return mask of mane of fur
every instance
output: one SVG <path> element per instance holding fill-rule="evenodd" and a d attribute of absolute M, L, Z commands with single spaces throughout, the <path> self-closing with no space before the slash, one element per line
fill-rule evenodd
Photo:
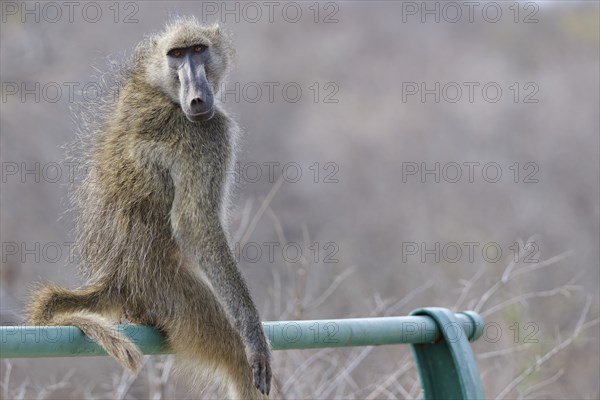
<path fill-rule="evenodd" d="M 90 181 L 100 172 L 93 161 L 93 155 L 97 150 L 104 132 L 115 109 L 121 91 L 133 73 L 133 56 L 120 61 L 107 56 L 104 67 L 95 67 L 95 87 L 99 89 L 98 96 L 88 96 L 84 94 L 71 108 L 71 114 L 76 136 L 74 140 L 66 145 L 66 159 L 73 167 L 69 182 L 69 193 L 70 207 L 68 211 L 74 213 L 75 217 L 76 243 L 75 249 L 80 256 L 84 251 L 81 241 L 84 227 L 82 216 L 87 208 L 87 201 L 90 194 L 88 190 Z M 85 260 L 80 260 L 81 270 L 88 279 L 92 272 L 87 269 Z"/>

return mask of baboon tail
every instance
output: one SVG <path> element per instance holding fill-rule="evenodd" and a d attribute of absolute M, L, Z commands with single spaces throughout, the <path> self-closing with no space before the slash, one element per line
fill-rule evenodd
<path fill-rule="evenodd" d="M 142 359 L 142 353 L 134 343 L 122 333 L 117 330 L 114 324 L 100 315 L 81 311 L 65 314 L 58 314 L 52 317 L 52 324 L 78 327 L 90 338 L 95 341 L 101 346 L 124 367 L 133 373 L 138 373 L 141 367 Z"/>

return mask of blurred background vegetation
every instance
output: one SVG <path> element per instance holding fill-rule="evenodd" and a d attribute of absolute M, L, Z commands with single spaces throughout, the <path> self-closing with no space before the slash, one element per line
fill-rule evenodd
<path fill-rule="evenodd" d="M 62 16 L 42 2 L 3 2 L 0 45 L 2 90 L 1 131 L 2 182 L 0 195 L 2 248 L 0 323 L 20 324 L 30 285 L 43 279 L 72 287 L 83 283 L 76 272 L 79 260 L 68 256 L 72 235 L 72 215 L 65 214 L 68 174 L 62 146 L 75 138 L 68 87 L 73 87 L 78 101 L 95 82 L 107 56 L 123 61 L 145 34 L 159 30 L 170 13 L 192 14 L 207 22 L 218 21 L 232 33 L 238 55 L 222 100 L 246 130 L 237 176 L 240 180 L 231 227 L 242 270 L 265 320 L 403 315 L 420 306 L 479 310 L 491 327 L 475 346 L 487 396 L 499 398 L 599 398 L 599 130 L 599 2 L 497 2 L 475 2 L 471 21 L 466 3 L 455 3 L 463 16 L 442 2 L 396 2 L 380 1 L 252 3 L 135 1 L 122 3 L 97 3 L 102 13 L 97 19 L 88 2 L 77 3 L 70 23 L 67 5 L 58 1 Z M 275 352 L 276 398 L 403 398 L 420 396 L 418 378 L 407 346 L 336 350 Z M 193 398 L 184 384 L 171 377 L 172 357 L 152 357 L 137 379 L 124 374 L 110 358 L 12 360 L 1 363 L 2 398 Z M 407 93 L 422 83 L 431 91 L 439 82 L 438 96 Z M 503 175 L 494 183 L 495 172 L 482 176 L 483 164 L 497 165 Z M 480 254 L 486 243 L 503 250 L 500 256 Z M 440 163 L 439 183 L 433 174 L 420 175 L 422 168 L 433 169 Z M 454 163 L 462 166 L 462 178 L 455 182 Z M 467 244 L 476 242 L 473 259 L 469 259 Z M 491 102 L 496 87 L 503 91 L 498 101 Z M 468 99 L 468 85 L 474 85 L 473 102 Z M 462 88 L 462 97 L 454 102 L 456 86 Z M 456 256 L 452 243 L 458 243 L 463 255 Z M 469 165 L 474 165 L 473 182 L 468 181 Z M 23 15 L 23 6 L 40 14 Z M 492 85 L 487 99 L 481 89 Z M 414 175 L 406 174 L 415 166 L 420 170 Z M 427 6 L 439 15 L 424 13 Z"/>

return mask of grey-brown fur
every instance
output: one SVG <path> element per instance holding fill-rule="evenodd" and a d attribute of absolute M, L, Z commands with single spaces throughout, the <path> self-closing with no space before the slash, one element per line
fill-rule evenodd
<path fill-rule="evenodd" d="M 186 118 L 177 99 L 178 77 L 164 65 L 165 54 L 170 48 L 207 45 L 210 57 L 205 66 L 207 81 L 217 90 L 226 73 L 232 53 L 229 41 L 218 27 L 202 27 L 194 18 L 181 18 L 170 22 L 162 33 L 148 37 L 137 47 L 131 67 L 124 69 L 118 78 L 124 85 L 115 104 L 104 105 L 110 112 L 92 127 L 92 135 L 81 161 L 92 168 L 73 196 L 78 215 L 78 245 L 82 255 L 82 266 L 89 282 L 82 288 L 73 291 L 47 285 L 36 290 L 29 311 L 29 323 L 42 325 L 61 324 L 78 326 L 103 346 L 126 367 L 134 371 L 139 370 L 141 355 L 132 343 L 117 334 L 102 315 L 114 321 L 124 314 L 132 323 L 152 325 L 163 331 L 172 349 L 204 375 L 213 371 L 223 376 L 229 396 L 239 398 L 258 398 L 270 388 L 270 350 L 249 292 L 233 258 L 224 228 L 230 187 L 227 171 L 234 161 L 239 128 L 216 101 L 214 117 L 204 122 L 192 122 Z"/>

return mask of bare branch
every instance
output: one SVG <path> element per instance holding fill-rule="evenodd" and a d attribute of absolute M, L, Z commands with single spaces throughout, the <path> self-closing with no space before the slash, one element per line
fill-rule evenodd
<path fill-rule="evenodd" d="M 331 284 L 323 293 L 323 294 L 316 299 L 304 308 L 307 311 L 311 311 L 317 308 L 323 304 L 333 293 L 342 282 L 349 276 L 353 273 L 355 269 L 354 267 L 350 267 L 335 277 L 334 281 Z"/>
<path fill-rule="evenodd" d="M 562 367 L 558 372 L 551 377 L 530 387 L 530 388 L 522 393 L 519 397 L 522 398 L 526 398 L 533 393 L 539 390 L 540 390 L 550 384 L 555 382 L 563 375 L 565 371 Z"/>
<path fill-rule="evenodd" d="M 259 221 L 272 200 L 275 195 L 281 186 L 283 182 L 283 178 L 284 177 L 280 176 L 271 189 L 265 198 L 262 202 L 259 208 L 252 219 L 246 231 L 242 237 L 240 241 L 240 245 L 245 244 L 249 239 L 251 235 L 254 231 Z"/>
<path fill-rule="evenodd" d="M 574 253 L 571 251 L 567 251 L 542 262 L 525 267 L 518 270 L 499 281 L 495 284 L 483 294 L 473 310 L 476 312 L 480 311 L 488 300 L 495 294 L 500 287 L 506 284 L 510 280 L 525 273 L 528 273 L 554 264 L 568 257 Z M 509 269 L 510 265 L 505 270 L 505 274 Z"/>
<path fill-rule="evenodd" d="M 496 399 L 500 400 L 505 398 L 510 393 L 525 379 L 540 368 L 541 366 L 555 355 L 567 347 L 577 338 L 581 331 L 597 324 L 600 320 L 600 319 L 595 319 L 586 323 L 584 323 L 586 317 L 591 305 L 592 297 L 588 294 L 586 302 L 575 329 L 572 334 L 572 335 L 547 352 L 542 357 L 538 357 L 535 363 L 529 367 L 509 383 L 498 395 Z"/>
<path fill-rule="evenodd" d="M 570 297 L 570 291 L 582 290 L 583 288 L 579 286 L 567 284 L 547 291 L 541 291 L 522 294 L 500 303 L 492 307 L 487 310 L 480 313 L 481 317 L 485 318 L 486 317 L 510 305 L 528 300 L 528 299 L 537 298 L 549 297 L 554 296 L 558 294 L 562 294 L 566 297 Z"/>

